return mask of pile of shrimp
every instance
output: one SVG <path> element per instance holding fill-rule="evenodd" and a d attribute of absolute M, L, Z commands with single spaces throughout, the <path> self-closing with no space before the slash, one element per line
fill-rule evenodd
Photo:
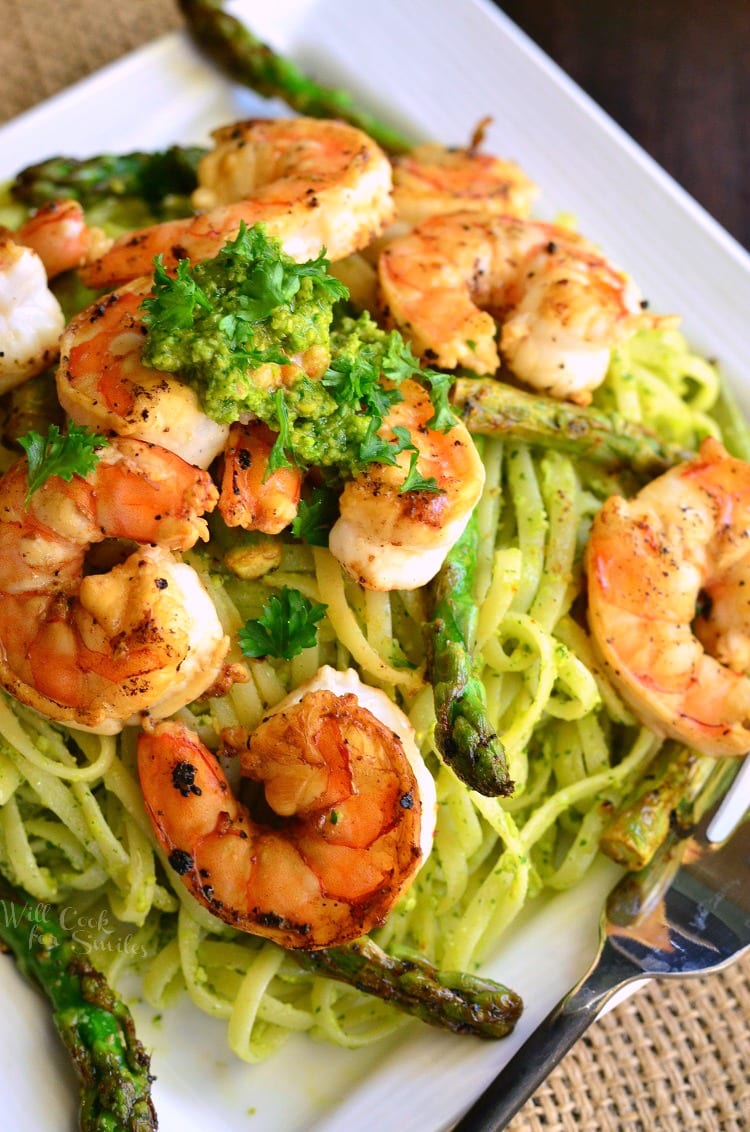
<path fill-rule="evenodd" d="M 219 130 L 200 168 L 194 215 L 125 234 L 113 241 L 89 227 L 74 201 L 49 206 L 0 241 L 0 390 L 5 391 L 47 368 L 59 350 L 56 391 L 67 418 L 109 438 L 94 471 L 66 482 L 53 476 L 29 499 L 23 458 L 0 481 L 0 685 L 25 704 L 68 727 L 110 734 L 139 725 L 138 766 L 146 809 L 170 867 L 194 898 L 232 926 L 294 948 L 319 948 L 357 938 L 385 921 L 429 854 L 435 821 L 435 791 L 403 710 L 355 675 L 326 668 L 265 717 L 252 733 L 234 728 L 220 735 L 221 755 L 264 792 L 265 818 L 239 797 L 216 756 L 177 714 L 199 698 L 220 695 L 248 673 L 234 657 L 205 584 L 180 556 L 208 533 L 205 517 L 218 505 L 226 525 L 278 536 L 293 521 L 304 484 L 300 468 L 267 469 L 274 435 L 255 419 L 220 425 L 206 414 L 188 382 L 144 365 L 142 301 L 151 291 L 154 256 L 168 269 L 213 257 L 243 224 L 262 223 L 296 261 L 314 258 L 325 248 L 335 274 L 358 283 L 353 299 L 374 310 L 383 328 L 397 328 L 426 365 L 511 378 L 543 394 L 585 405 L 605 379 L 613 350 L 641 329 L 674 324 L 648 313 L 636 285 L 581 235 L 530 217 L 536 189 L 515 164 L 468 149 L 423 146 L 391 162 L 363 132 L 342 123 L 294 119 L 245 121 Z M 711 754 L 740 754 L 750 748 L 750 630 L 743 590 L 750 520 L 747 466 L 708 442 L 697 459 L 647 487 L 635 501 L 611 499 L 595 522 L 587 557 L 590 630 L 606 668 L 632 709 L 658 733 L 676 736 Z M 435 491 L 404 491 L 410 454 L 352 476 L 344 486 L 329 548 L 348 575 L 369 591 L 417 590 L 431 582 L 469 521 L 482 493 L 485 469 L 471 435 L 458 419 L 446 432 L 430 427 L 432 403 L 420 382 L 409 379 L 381 425 L 382 438 L 407 428 L 417 451 L 416 469 Z M 46 279 L 71 267 L 101 295 L 66 325 Z M 122 544 L 114 566 L 92 569 L 92 549 L 103 542 Z M 695 600 L 708 593 L 711 612 L 694 623 Z"/>

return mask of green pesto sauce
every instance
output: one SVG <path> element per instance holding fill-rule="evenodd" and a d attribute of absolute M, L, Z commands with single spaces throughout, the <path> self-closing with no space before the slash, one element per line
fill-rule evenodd
<path fill-rule="evenodd" d="M 185 271 L 171 285 L 171 293 L 160 307 L 152 306 L 143 353 L 143 362 L 160 370 L 179 373 L 197 389 L 205 411 L 218 422 L 229 423 L 248 413 L 273 423 L 276 390 L 289 381 L 288 369 L 282 382 L 282 366 L 293 365 L 295 357 L 316 346 L 327 350 L 334 302 L 343 295 L 341 285 L 325 274 L 325 261 L 300 266 L 282 252 L 279 241 L 266 237 L 263 225 L 243 231 L 216 256 Z M 311 412 L 316 419 L 321 413 L 321 400 L 306 389 L 297 396 L 295 412 Z M 190 293 L 189 284 L 198 289 L 201 297 L 195 301 L 195 290 Z"/>
<path fill-rule="evenodd" d="M 290 358 L 314 346 L 327 346 L 331 311 L 316 298 L 313 281 L 303 279 L 292 307 L 278 307 L 263 321 L 253 326 L 242 350 L 237 350 L 224 328 L 225 317 L 234 313 L 233 297 L 234 281 L 227 278 L 225 285 L 201 278 L 201 285 L 214 307 L 189 330 L 149 332 L 144 351 L 143 360 L 157 369 L 180 373 L 197 389 L 205 412 L 219 422 L 230 423 L 239 419 L 242 414 L 251 413 L 271 423 L 274 418 L 274 391 L 280 386 L 282 364 L 272 359 L 280 355 Z M 320 414 L 319 401 L 306 391 L 300 398 L 316 417 Z M 259 365 L 264 365 L 264 381 L 265 389 L 255 382 L 255 372 Z M 260 355 L 257 366 L 247 359 L 246 351 Z"/>
<path fill-rule="evenodd" d="M 356 318 L 344 316 L 331 331 L 331 350 L 337 359 L 353 362 L 361 356 L 363 350 L 366 346 L 374 361 L 382 362 L 392 335 L 378 326 L 368 311 L 364 311 Z"/>
<path fill-rule="evenodd" d="M 184 262 L 173 279 L 157 267 L 153 299 L 146 300 L 144 320 L 148 330 L 143 351 L 143 362 L 160 370 L 178 373 L 197 389 L 204 410 L 215 420 L 228 424 L 248 414 L 265 422 L 283 438 L 283 454 L 293 463 L 350 472 L 362 466 L 360 448 L 369 428 L 377 428 L 382 416 L 374 422 L 368 392 L 379 385 L 383 371 L 388 376 L 389 349 L 393 352 L 393 334 L 384 332 L 365 314 L 356 319 L 342 317 L 336 329 L 331 330 L 335 303 L 346 296 L 346 290 L 326 272 L 327 264 L 321 259 L 300 266 L 282 252 L 279 242 L 267 237 L 263 225 L 244 230 L 214 258 L 191 267 Z M 314 347 L 320 351 L 312 378 L 300 367 L 295 375 L 291 360 Z M 328 358 L 329 371 L 318 378 Z"/>
<path fill-rule="evenodd" d="M 354 472 L 360 467 L 359 446 L 367 430 L 369 418 L 366 414 L 358 413 L 348 406 L 338 406 L 332 414 L 315 419 L 300 418 L 292 423 L 290 448 L 299 464 Z"/>
<path fill-rule="evenodd" d="M 355 472 L 363 465 L 358 452 L 372 420 L 372 414 L 364 410 L 361 400 L 350 400 L 339 394 L 336 386 L 303 380 L 287 392 L 286 401 L 289 411 L 291 440 L 290 447 L 299 463 L 326 468 L 336 468 L 349 473 Z M 359 318 L 344 317 L 330 332 L 331 365 L 325 380 L 350 371 L 359 362 L 374 380 L 379 380 L 391 335 L 378 327 L 365 311 Z"/>

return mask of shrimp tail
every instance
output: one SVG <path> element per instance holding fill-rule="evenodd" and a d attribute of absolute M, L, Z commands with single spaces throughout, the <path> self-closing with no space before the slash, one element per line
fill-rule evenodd
<path fill-rule="evenodd" d="M 319 85 L 302 72 L 291 60 L 283 57 L 259 39 L 241 22 L 223 10 L 221 0 L 179 0 L 179 7 L 186 21 L 188 31 L 197 47 L 224 73 L 234 80 L 254 90 L 265 98 L 280 98 L 292 109 L 303 116 L 341 120 L 363 130 L 387 152 L 394 154 L 407 152 L 412 146 L 400 133 L 358 106 L 348 92 Z"/>
<path fill-rule="evenodd" d="M 269 464 L 276 437 L 264 422 L 254 421 L 246 424 L 236 423 L 231 426 L 229 437 L 222 459 L 221 487 L 219 510 L 227 526 L 260 531 L 267 534 L 278 534 L 292 522 L 297 513 L 303 477 L 301 469 L 295 466 L 278 468 L 271 472 Z"/>
<path fill-rule="evenodd" d="M 511 1033 L 523 1010 L 522 1000 L 514 991 L 495 981 L 461 973 L 443 972 L 422 959 L 411 956 L 396 957 L 386 953 L 368 937 L 344 945 L 313 952 L 294 952 L 294 958 L 304 968 L 348 984 L 391 1003 L 394 1007 L 431 1025 L 457 1033 L 492 1039 L 501 1038 Z"/>
<path fill-rule="evenodd" d="M 443 758 L 465 784 L 486 796 L 510 795 L 515 787 L 509 776 L 503 745 L 489 723 L 484 687 L 475 670 L 476 666 L 471 651 L 476 615 L 476 604 L 473 594 L 478 538 L 477 519 L 473 514 L 465 531 L 449 553 L 433 585 L 433 607 L 428 640 L 428 665 L 433 686 L 437 719 L 436 742 Z"/>

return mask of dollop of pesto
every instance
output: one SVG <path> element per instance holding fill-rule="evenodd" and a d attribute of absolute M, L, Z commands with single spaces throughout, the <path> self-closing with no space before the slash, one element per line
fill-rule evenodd
<path fill-rule="evenodd" d="M 373 462 L 395 463 L 398 452 L 415 449 L 405 428 L 397 429 L 388 440 L 378 434 L 391 405 L 403 400 L 398 386 L 407 376 L 423 379 L 443 398 L 449 377 L 422 370 L 398 331 L 381 329 L 366 312 L 356 319 L 345 317 L 332 329 L 335 302 L 347 296 L 346 288 L 328 273 L 324 257 L 299 265 L 283 253 L 279 241 L 269 238 L 263 225 L 245 228 L 212 259 L 193 266 L 183 260 L 172 278 L 157 260 L 153 293 L 143 304 L 146 333 L 143 362 L 163 371 L 178 373 L 196 388 L 205 411 L 218 422 L 234 422 L 247 413 L 265 422 L 277 435 L 269 463 L 269 472 L 291 464 L 320 467 L 348 475 Z M 435 398 L 437 428 L 442 409 Z"/>
<path fill-rule="evenodd" d="M 227 242 L 215 257 L 192 266 L 185 260 L 180 262 L 176 276 L 169 276 L 157 258 L 153 292 L 143 305 L 147 333 L 142 355 L 145 364 L 167 372 L 177 372 L 196 388 L 206 413 L 219 422 L 230 423 L 248 412 L 266 420 L 274 415 L 275 391 L 311 373 L 314 377 L 324 373 L 329 360 L 328 343 L 334 302 L 347 296 L 346 288 L 328 273 L 324 255 L 300 265 L 283 252 L 279 241 L 269 237 L 263 224 L 250 228 L 242 226 L 236 239 Z"/>

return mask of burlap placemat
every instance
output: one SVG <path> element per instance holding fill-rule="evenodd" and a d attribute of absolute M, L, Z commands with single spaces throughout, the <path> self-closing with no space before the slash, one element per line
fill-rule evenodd
<path fill-rule="evenodd" d="M 750 962 L 749 958 L 721 974 L 703 979 L 649 986 L 594 1025 L 509 1126 L 511 1132 L 671 1132 L 693 1129 L 739 1132 L 750 1127 Z M 104 3 L 91 0 L 0 0 L 0 121 L 8 119 L 127 52 L 180 25 L 180 18 L 171 0 L 132 0 L 128 3 Z"/>

